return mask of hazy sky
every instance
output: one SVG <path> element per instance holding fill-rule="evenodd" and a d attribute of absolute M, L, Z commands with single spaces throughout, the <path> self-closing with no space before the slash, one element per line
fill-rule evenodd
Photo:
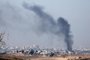
<path fill-rule="evenodd" d="M 69 22 L 71 25 L 71 30 L 74 37 L 73 41 L 74 39 L 74 46 L 78 48 L 84 48 L 82 47 L 89 48 L 90 48 L 89 44 L 90 46 L 90 0 L 27 0 L 31 2 L 29 3 L 37 4 L 42 6 L 45 7 L 45 11 L 49 13 L 56 19 L 61 16 L 62 17 L 66 18 Z"/>
<path fill-rule="evenodd" d="M 68 20 L 68 21 L 71 25 L 71 29 L 73 36 L 74 46 L 73 44 L 74 48 L 90 48 L 89 44 L 90 46 L 90 0 L 27 0 L 27 3 L 39 5 L 43 7 L 44 7 L 44 11 L 48 13 L 49 14 L 55 18 L 53 19 L 58 19 L 58 17 L 63 17 Z M 25 1 L 23 0 L 14 0 L 14 1 L 10 3 L 14 4 L 13 3 L 17 5 L 21 4 L 21 1 Z"/>

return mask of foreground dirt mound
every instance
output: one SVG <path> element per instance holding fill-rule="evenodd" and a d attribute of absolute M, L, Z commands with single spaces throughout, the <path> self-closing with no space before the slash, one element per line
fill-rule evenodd
<path fill-rule="evenodd" d="M 25 59 L 13 58 L 0 58 L 0 60 L 23 60 Z"/>
<path fill-rule="evenodd" d="M 30 56 L 22 55 L 18 56 L 14 55 L 1 55 L 0 58 L 0 60 L 90 60 L 90 55 L 75 55 L 71 56 L 73 55 L 62 57 L 63 56 L 51 57 L 47 57 L 37 56 L 39 57 L 35 56 Z"/>

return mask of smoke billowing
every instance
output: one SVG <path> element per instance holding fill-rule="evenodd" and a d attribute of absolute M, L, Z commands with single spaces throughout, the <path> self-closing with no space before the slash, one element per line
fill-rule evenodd
<path fill-rule="evenodd" d="M 63 18 L 59 18 L 58 21 L 59 28 L 60 28 L 62 33 L 65 35 L 65 39 L 64 39 L 67 46 L 67 49 L 70 51 L 72 51 L 72 43 L 73 45 L 72 36 L 70 34 L 70 24 L 68 24 L 68 22 Z"/>
<path fill-rule="evenodd" d="M 55 21 L 53 18 L 54 17 L 52 17 L 46 13 L 42 11 L 42 10 L 39 6 L 33 5 L 35 6 L 31 6 L 31 7 L 26 4 L 24 4 L 24 7 L 28 9 L 33 11 L 34 12 L 42 19 L 40 23 L 43 24 L 41 26 L 41 30 L 45 31 L 44 32 L 48 31 L 55 34 L 59 36 L 61 33 L 65 36 L 65 39 L 64 40 L 67 46 L 67 49 L 70 51 L 72 51 L 72 45 L 73 43 L 71 39 L 70 30 L 70 25 L 64 18 L 60 17 L 57 21 L 57 24 Z M 57 28 L 56 29 L 56 27 L 57 27 Z"/>
<path fill-rule="evenodd" d="M 64 40 L 64 41 L 66 45 L 68 50 L 71 51 L 72 51 L 72 46 L 73 42 L 71 38 L 70 31 L 70 24 L 63 18 L 61 17 L 57 19 L 59 20 L 56 20 L 51 16 L 47 13 L 43 11 L 43 9 L 39 6 L 35 5 L 31 6 L 29 4 L 25 3 L 21 4 L 20 6 L 16 5 L 13 5 L 8 2 L 8 3 L 6 2 L 0 5 L 3 5 L 1 6 L 0 7 L 0 12 L 1 10 L 0 17 L 0 30 L 4 30 L 4 28 L 6 32 L 9 33 L 9 38 L 11 42 L 11 44 L 16 44 L 16 45 L 20 44 L 24 44 L 24 45 L 29 44 L 33 45 L 31 44 L 41 45 L 41 46 L 45 45 L 49 47 L 50 46 L 52 47 L 51 43 L 55 44 L 54 45 L 58 43 L 61 44 L 61 42 L 59 41 L 63 40 Z M 64 36 L 63 38 L 62 40 L 62 36 Z M 20 43 L 23 42 L 25 43 Z"/>

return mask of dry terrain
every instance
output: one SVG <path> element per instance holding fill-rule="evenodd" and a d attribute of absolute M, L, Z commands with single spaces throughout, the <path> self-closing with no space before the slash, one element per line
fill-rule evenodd
<path fill-rule="evenodd" d="M 33 56 L 20 56 L 8 55 L 2 55 L 0 56 L 0 60 L 90 60 L 90 55 L 88 54 L 84 54 L 86 55 L 75 55 L 63 56 L 51 57 L 43 57 L 37 56 L 39 57 L 36 56 L 31 57 Z"/>

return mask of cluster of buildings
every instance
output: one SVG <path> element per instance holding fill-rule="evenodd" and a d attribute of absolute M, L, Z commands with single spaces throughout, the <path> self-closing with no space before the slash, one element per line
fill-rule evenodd
<path fill-rule="evenodd" d="M 48 49 L 41 49 L 38 47 L 26 47 L 22 48 L 16 47 L 11 47 L 5 48 L 7 47 L 1 47 L 0 50 L 0 54 L 9 54 L 13 55 L 11 54 L 15 55 L 19 56 L 17 55 L 22 56 L 50 56 L 50 57 L 54 56 L 58 56 L 67 54 L 71 54 L 73 53 L 69 51 L 67 52 L 66 50 L 58 49 L 52 49 L 54 48 L 50 49 L 46 48 Z M 84 51 L 80 50 L 74 50 L 74 54 L 82 54 L 85 53 L 83 54 L 88 53 L 90 54 L 90 50 L 82 50 Z"/>
<path fill-rule="evenodd" d="M 41 49 L 38 47 L 26 47 L 22 48 L 16 47 L 9 47 L 7 48 L 1 48 L 0 50 L 0 54 L 13 54 L 22 55 L 35 56 L 56 56 L 61 54 L 65 54 L 65 51 L 64 50 L 56 49 L 52 49 L 54 48 L 50 49 L 46 48 L 48 49 Z"/>

